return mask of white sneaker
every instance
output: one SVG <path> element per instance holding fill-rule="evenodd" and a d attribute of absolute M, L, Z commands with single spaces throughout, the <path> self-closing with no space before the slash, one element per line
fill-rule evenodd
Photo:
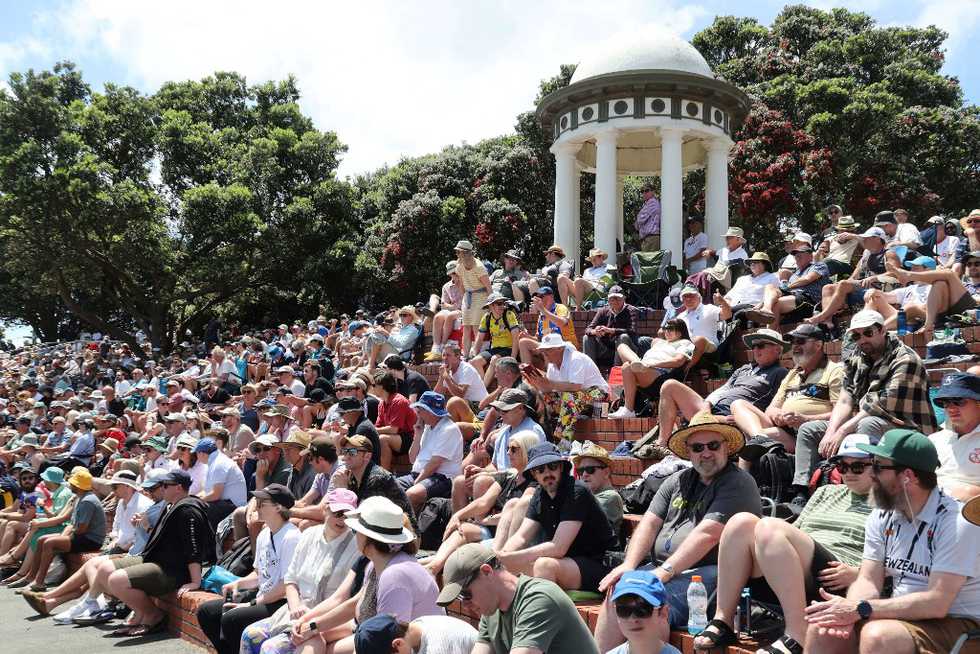
<path fill-rule="evenodd" d="M 91 610 L 91 605 L 87 606 L 88 598 L 83 598 L 69 608 L 59 613 L 54 615 L 53 620 L 55 624 L 69 625 L 72 624 L 74 619 Z"/>
<path fill-rule="evenodd" d="M 610 413 L 608 416 L 609 419 L 624 419 L 635 418 L 636 416 L 635 412 L 629 409 L 625 406 L 622 406 L 614 412 Z"/>

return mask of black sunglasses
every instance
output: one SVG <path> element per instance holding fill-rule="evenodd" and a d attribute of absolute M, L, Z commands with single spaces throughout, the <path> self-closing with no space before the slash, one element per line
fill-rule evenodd
<path fill-rule="evenodd" d="M 722 441 L 712 441 L 708 443 L 701 443 L 689 444 L 688 449 L 695 453 L 699 453 L 703 452 L 706 448 L 713 452 L 719 450 L 722 444 Z"/>
<path fill-rule="evenodd" d="M 853 462 L 849 464 L 842 461 L 837 463 L 835 467 L 838 472 L 845 475 L 849 471 L 854 474 L 861 474 L 868 468 L 869 464 L 865 462 Z"/>
<path fill-rule="evenodd" d="M 872 470 L 873 474 L 878 475 L 883 470 L 888 470 L 899 471 L 904 470 L 906 466 L 896 465 L 887 465 L 881 464 L 877 462 L 872 462 Z"/>
<path fill-rule="evenodd" d="M 594 466 L 579 466 L 576 470 L 579 475 L 583 474 L 587 474 L 591 475 L 597 473 L 595 472 L 601 469 L 605 469 L 607 466 L 596 465 Z"/>
<path fill-rule="evenodd" d="M 258 454 L 260 453 L 264 453 L 272 450 L 274 448 L 270 447 L 262 446 L 261 445 L 254 448 L 254 453 Z"/>
<path fill-rule="evenodd" d="M 358 452 L 365 451 L 357 448 L 345 448 L 341 450 L 341 455 L 351 456 L 355 456 Z"/>
<path fill-rule="evenodd" d="M 653 613 L 654 607 L 645 601 L 641 600 L 635 603 L 616 604 L 616 614 L 619 619 L 629 619 L 633 617 L 640 619 L 645 619 L 650 617 Z"/>
<path fill-rule="evenodd" d="M 186 446 L 178 446 L 175 448 L 179 451 L 191 452 L 191 448 Z"/>
<path fill-rule="evenodd" d="M 458 596 L 461 601 L 470 601 L 472 598 L 472 593 L 469 589 L 469 587 L 476 579 L 480 572 L 479 568 L 471 574 L 463 586 Z"/>
<path fill-rule="evenodd" d="M 957 407 L 965 407 L 969 402 L 974 401 L 970 398 L 941 398 L 934 401 L 940 407 L 952 406 Z"/>
<path fill-rule="evenodd" d="M 550 471 L 556 471 L 562 469 L 562 462 L 552 462 L 535 467 L 534 470 L 538 472 L 542 472 L 546 469 Z"/>
<path fill-rule="evenodd" d="M 860 331 L 856 331 L 852 332 L 857 339 L 861 337 L 866 338 L 871 338 L 877 333 L 877 329 L 873 327 L 869 327 L 864 329 Z"/>

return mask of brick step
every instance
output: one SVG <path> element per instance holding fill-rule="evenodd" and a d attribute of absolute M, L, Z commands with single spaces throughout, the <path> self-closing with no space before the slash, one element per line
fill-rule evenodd
<path fill-rule="evenodd" d="M 173 635 L 193 645 L 213 652 L 210 642 L 201 629 L 196 614 L 199 607 L 204 603 L 222 598 L 218 595 L 204 591 L 191 591 L 183 594 L 179 599 L 174 592 L 161 597 L 152 598 L 154 602 L 161 610 L 165 611 L 168 617 L 168 631 Z"/>

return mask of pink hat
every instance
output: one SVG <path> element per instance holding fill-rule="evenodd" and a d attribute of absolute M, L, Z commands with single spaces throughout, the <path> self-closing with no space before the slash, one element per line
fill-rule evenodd
<path fill-rule="evenodd" d="M 329 492 L 326 497 L 327 504 L 330 510 L 334 512 L 344 512 L 356 510 L 358 503 L 358 498 L 354 492 L 345 488 L 338 488 Z"/>

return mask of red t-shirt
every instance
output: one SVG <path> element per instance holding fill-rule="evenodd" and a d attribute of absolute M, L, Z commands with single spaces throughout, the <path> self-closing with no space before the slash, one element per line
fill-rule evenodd
<path fill-rule="evenodd" d="M 385 401 L 379 404 L 376 427 L 394 426 L 399 434 L 412 433 L 416 420 L 416 413 L 405 396 L 395 393 Z"/>

